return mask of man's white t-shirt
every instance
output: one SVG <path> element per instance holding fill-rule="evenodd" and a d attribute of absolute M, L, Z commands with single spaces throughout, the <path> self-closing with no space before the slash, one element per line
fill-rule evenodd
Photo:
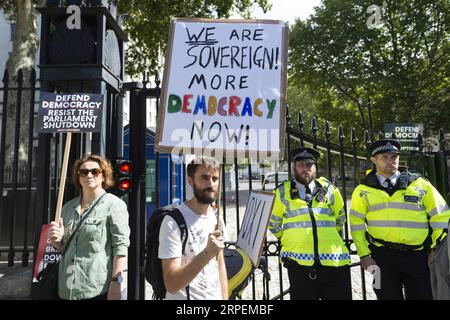
<path fill-rule="evenodd" d="M 164 259 L 182 257 L 182 265 L 187 264 L 197 255 L 203 251 L 206 247 L 209 233 L 214 231 L 217 221 L 216 215 L 211 207 L 207 215 L 203 216 L 198 215 L 183 203 L 177 207 L 183 215 L 187 225 L 188 235 L 184 255 L 182 256 L 182 243 L 180 237 L 180 230 L 176 222 L 169 216 L 165 217 L 161 225 L 159 237 L 159 245 L 158 258 Z M 189 285 L 190 300 L 222 300 L 217 259 L 213 258 L 209 262 L 193 280 Z M 186 289 L 181 289 L 176 294 L 166 293 L 166 300 L 187 300 Z M 221 223 L 225 241 L 229 240 L 222 220 Z"/>

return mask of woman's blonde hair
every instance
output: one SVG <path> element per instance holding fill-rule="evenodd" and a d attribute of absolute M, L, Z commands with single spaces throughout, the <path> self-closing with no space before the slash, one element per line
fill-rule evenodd
<path fill-rule="evenodd" d="M 113 176 L 113 169 L 111 164 L 109 160 L 98 155 L 93 154 L 89 154 L 77 160 L 74 164 L 72 168 L 72 183 L 77 189 L 81 189 L 81 186 L 79 182 L 79 176 L 78 171 L 82 164 L 89 161 L 93 161 L 98 163 L 102 171 L 103 178 L 102 187 L 105 189 L 112 187 L 115 184 Z"/>

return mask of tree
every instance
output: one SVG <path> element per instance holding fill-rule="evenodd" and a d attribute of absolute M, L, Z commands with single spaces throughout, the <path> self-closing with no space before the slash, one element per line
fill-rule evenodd
<path fill-rule="evenodd" d="M 37 12 L 34 7 L 44 4 L 45 0 L 19 0 L 15 1 L 9 0 L 1 0 L 0 7 L 8 18 L 15 23 L 15 28 L 12 52 L 6 64 L 6 68 L 9 73 L 9 86 L 13 87 L 16 86 L 18 72 L 20 68 L 23 72 L 25 86 L 28 85 L 31 70 L 35 67 L 36 62 L 35 59 L 39 44 L 37 32 Z M 7 166 L 11 164 L 14 151 L 14 123 L 16 116 L 16 91 L 10 91 L 8 97 L 6 129 L 5 162 Z M 26 147 L 28 143 L 28 113 L 24 111 L 29 109 L 30 91 L 24 91 L 22 98 L 22 109 L 20 122 L 21 126 L 19 148 L 19 160 L 24 162 L 28 157 Z"/>
<path fill-rule="evenodd" d="M 144 71 L 148 71 L 152 72 L 161 66 L 161 58 L 166 48 L 170 23 L 171 19 L 175 17 L 214 18 L 227 18 L 236 11 L 249 18 L 252 7 L 258 4 L 265 11 L 271 8 L 267 0 L 187 0 L 183 1 L 179 0 L 158 1 L 150 0 L 131 0 L 129 1 L 120 1 L 119 6 L 119 12 L 125 16 L 124 22 L 124 26 L 130 40 L 126 54 L 126 72 L 131 75 L 136 75 Z"/>
<path fill-rule="evenodd" d="M 159 64 L 161 53 L 164 52 L 171 18 L 179 16 L 227 18 L 234 10 L 248 16 L 251 8 L 257 4 L 265 11 L 270 7 L 267 0 L 226 0 L 214 1 L 192 0 L 188 1 L 174 0 L 165 1 L 139 0 L 137 1 L 120 1 L 120 10 L 127 18 L 125 23 L 131 42 L 126 54 L 127 58 L 126 71 L 132 75 L 138 74 L 144 71 L 155 71 Z M 36 29 L 37 15 L 36 7 L 45 5 L 45 0 L 0 0 L 0 7 L 11 22 L 15 23 L 15 29 L 12 52 L 6 66 L 10 76 L 10 84 L 16 84 L 18 70 L 22 69 L 24 76 L 24 84 L 28 83 L 30 71 L 36 64 L 35 58 L 39 45 L 39 40 Z M 14 127 L 16 98 L 15 91 L 10 92 L 7 109 L 8 113 L 6 143 L 6 165 L 11 164 L 13 155 Z M 26 148 L 28 132 L 26 132 L 28 121 L 27 113 L 21 112 L 21 127 L 19 153 L 19 160 L 27 160 Z M 29 104 L 29 92 L 24 91 L 22 101 L 23 111 Z"/>
<path fill-rule="evenodd" d="M 450 2 L 446 0 L 387 0 L 383 2 L 371 0 L 324 0 L 313 16 L 306 21 L 296 21 L 290 32 L 290 80 L 294 80 L 288 91 L 288 99 L 294 88 L 299 84 L 313 93 L 311 106 L 321 119 L 336 120 L 360 129 L 367 128 L 367 112 L 366 108 L 358 109 L 357 98 L 362 97 L 365 105 L 370 96 L 372 103 L 373 122 L 375 131 L 383 130 L 383 122 L 419 122 L 432 129 L 440 127 L 449 128 L 450 118 L 450 14 Z"/>

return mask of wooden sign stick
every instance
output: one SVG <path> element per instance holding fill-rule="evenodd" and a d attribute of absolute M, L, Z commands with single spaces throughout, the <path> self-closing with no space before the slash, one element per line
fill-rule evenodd
<path fill-rule="evenodd" d="M 219 169 L 219 179 L 218 186 L 217 199 L 216 206 L 217 212 L 216 210 L 217 215 L 217 219 L 216 230 L 220 230 L 220 209 L 221 193 L 222 175 L 222 167 L 220 164 Z"/>
<path fill-rule="evenodd" d="M 66 179 L 68 163 L 69 154 L 70 152 L 71 142 L 72 132 L 67 132 L 65 145 L 65 149 L 63 158 L 63 162 L 61 171 L 61 175 L 59 189 L 58 194 L 56 211 L 55 216 L 55 222 L 59 224 L 59 223 L 61 216 L 62 205 L 64 194 Z"/>

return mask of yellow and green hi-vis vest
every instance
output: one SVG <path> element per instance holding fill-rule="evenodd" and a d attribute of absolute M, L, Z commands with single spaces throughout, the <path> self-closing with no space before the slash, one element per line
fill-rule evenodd
<path fill-rule="evenodd" d="M 305 200 L 300 199 L 299 193 L 293 180 L 285 182 L 275 190 L 276 197 L 269 226 L 270 231 L 281 241 L 281 259 L 290 259 L 304 266 L 313 266 L 315 262 L 325 266 L 339 267 L 351 264 L 350 254 L 339 232 L 342 228 L 346 219 L 343 207 L 343 200 L 339 191 L 326 179 L 322 177 L 315 180 L 317 188 L 312 201 L 310 209 Z"/>
<path fill-rule="evenodd" d="M 369 242 L 366 236 L 366 232 L 374 239 L 373 244 L 377 246 L 383 246 L 376 239 L 391 243 L 409 246 L 419 250 L 423 250 L 423 246 L 431 231 L 430 247 L 433 248 L 436 244 L 436 240 L 447 226 L 450 216 L 450 209 L 443 198 L 431 183 L 418 175 L 409 173 L 402 173 L 395 192 L 391 196 L 380 186 L 374 170 L 355 188 L 352 197 L 349 215 L 352 236 L 359 256 L 362 257 L 370 254 Z"/>

